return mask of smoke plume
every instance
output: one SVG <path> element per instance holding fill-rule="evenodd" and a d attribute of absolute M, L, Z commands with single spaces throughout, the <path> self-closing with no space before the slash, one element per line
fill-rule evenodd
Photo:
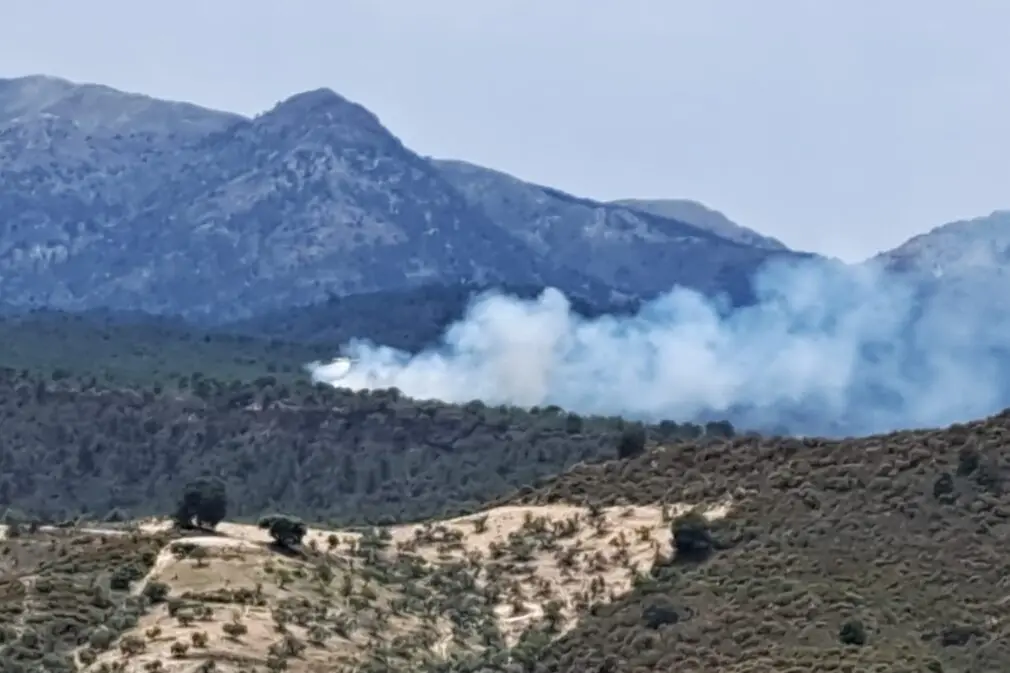
<path fill-rule="evenodd" d="M 353 362 L 308 365 L 314 380 L 357 390 L 395 387 L 413 398 L 528 406 L 553 404 L 577 413 L 615 415 L 654 421 L 729 420 L 741 428 L 802 434 L 845 435 L 949 424 L 993 413 L 1009 401 L 1004 379 L 1006 331 L 995 327 L 990 314 L 942 299 L 924 292 L 922 286 L 867 265 L 851 266 L 816 261 L 768 266 L 755 278 L 757 303 L 733 310 L 694 291 L 676 287 L 632 316 L 586 319 L 572 312 L 564 295 L 551 288 L 530 302 L 498 294 L 484 294 L 472 303 L 463 319 L 447 329 L 438 348 L 415 354 L 354 340 L 343 349 Z"/>

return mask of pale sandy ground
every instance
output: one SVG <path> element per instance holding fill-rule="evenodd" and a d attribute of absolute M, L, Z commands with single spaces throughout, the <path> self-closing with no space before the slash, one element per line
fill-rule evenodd
<path fill-rule="evenodd" d="M 646 573 L 656 554 L 670 555 L 669 519 L 692 508 L 686 504 L 667 506 L 666 521 L 660 506 L 614 507 L 604 509 L 605 533 L 601 535 L 588 522 L 588 509 L 567 505 L 499 507 L 478 514 L 428 523 L 428 527 L 462 531 L 462 549 L 440 553 L 434 545 L 421 545 L 416 552 L 432 564 L 462 558 L 466 552 L 482 554 L 485 563 L 490 562 L 489 548 L 493 542 L 503 543 L 510 533 L 521 530 L 526 519 L 544 517 L 550 521 L 562 521 L 578 516 L 582 522 L 577 534 L 559 541 L 562 548 L 578 547 L 579 565 L 565 576 L 552 553 L 538 552 L 526 566 L 529 572 L 522 580 L 524 592 L 518 614 L 513 601 L 503 601 L 495 610 L 505 638 L 513 643 L 523 629 L 543 615 L 544 592 L 562 603 L 562 632 L 571 628 L 577 618 L 572 596 L 587 591 L 594 580 L 605 582 L 605 601 L 631 590 L 632 576 L 627 567 L 613 560 L 591 570 L 588 561 L 597 551 L 611 560 L 617 549 L 614 543 L 623 537 L 631 564 Z M 146 663 L 158 659 L 167 673 L 193 671 L 198 661 L 215 660 L 218 671 L 240 670 L 243 664 L 263 667 L 269 645 L 277 640 L 269 607 L 215 606 L 214 620 L 181 627 L 162 604 L 145 615 L 131 634 L 147 640 L 147 652 L 127 660 L 125 671 L 143 671 Z M 148 576 L 137 582 L 131 590 L 139 594 L 149 581 L 158 580 L 169 584 L 172 597 L 190 591 L 263 587 L 270 599 L 297 596 L 298 588 L 278 589 L 275 576 L 263 570 L 269 565 L 297 564 L 297 560 L 282 558 L 268 548 L 270 534 L 253 525 L 224 522 L 217 526 L 218 535 L 185 538 L 184 542 L 207 548 L 207 563 L 198 566 L 193 559 L 178 559 L 169 546 L 161 552 Z M 322 648 L 309 647 L 301 658 L 291 661 L 290 671 L 333 671 L 334 663 L 343 655 L 350 664 L 356 649 L 365 647 L 364 635 L 354 634 L 349 640 L 334 638 Z M 333 553 L 344 557 L 348 543 L 361 536 L 359 532 L 310 528 L 303 542 L 326 552 L 331 534 L 340 540 Z M 205 649 L 190 648 L 187 658 L 173 658 L 168 649 L 176 639 L 189 642 L 194 631 L 206 631 L 211 644 Z M 390 527 L 393 545 L 410 542 L 423 523 Z M 237 614 L 250 631 L 239 640 L 228 639 L 220 628 Z M 166 520 L 146 520 L 136 523 L 139 532 L 158 533 L 172 525 Z M 726 516 L 732 505 L 727 501 L 702 511 L 711 521 Z M 104 662 L 113 663 L 123 658 L 115 646 L 85 670 L 94 671 Z M 417 628 L 417 623 L 402 617 L 404 623 L 390 622 L 388 629 Z M 433 650 L 444 655 L 450 640 L 447 636 Z M 475 532 L 475 520 L 486 517 L 486 530 Z M 124 534 L 130 531 L 91 529 L 98 534 Z M 293 624 L 290 630 L 304 641 L 306 633 Z M 161 632 L 153 639 L 149 633 L 153 627 Z M 5 534 L 5 527 L 0 527 L 0 538 Z"/>

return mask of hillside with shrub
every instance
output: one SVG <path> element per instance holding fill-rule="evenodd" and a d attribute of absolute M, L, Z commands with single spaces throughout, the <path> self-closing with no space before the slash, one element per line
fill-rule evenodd
<path fill-rule="evenodd" d="M 34 517 L 55 520 L 83 513 L 104 515 L 116 511 L 134 517 L 170 512 L 182 484 L 205 473 L 222 477 L 233 497 L 229 517 L 250 518 L 277 507 L 310 520 L 346 525 L 422 519 L 470 512 L 492 499 L 555 474 L 581 461 L 594 462 L 641 450 L 648 443 L 702 435 L 707 428 L 670 422 L 646 428 L 614 418 L 582 417 L 553 408 L 526 410 L 473 403 L 462 406 L 410 400 L 393 391 L 357 393 L 304 383 L 286 384 L 266 376 L 252 383 L 228 382 L 195 375 L 178 380 L 175 388 L 107 388 L 90 379 L 52 379 L 6 370 L 0 372 L 0 505 L 13 506 Z M 707 433 L 718 435 L 733 432 L 727 423 L 712 423 Z"/>
<path fill-rule="evenodd" d="M 673 530 L 675 547 L 702 555 L 655 563 L 633 592 L 586 615 L 575 629 L 538 654 L 542 671 L 754 671 L 964 671 L 992 673 L 1010 670 L 1007 606 L 1010 598 L 1005 549 L 1010 531 L 1010 492 L 1006 489 L 1010 456 L 1010 414 L 1010 410 L 992 418 L 939 430 L 904 431 L 881 436 L 844 440 L 738 437 L 717 443 L 680 445 L 674 450 L 657 450 L 629 460 L 574 468 L 536 491 L 509 500 L 510 504 L 632 505 L 677 500 L 704 503 L 731 496 L 733 503 L 726 517 L 703 532 Z"/>

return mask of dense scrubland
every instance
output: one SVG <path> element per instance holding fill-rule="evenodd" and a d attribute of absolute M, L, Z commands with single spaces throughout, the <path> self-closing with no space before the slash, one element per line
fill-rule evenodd
<path fill-rule="evenodd" d="M 465 513 L 579 463 L 615 458 L 620 451 L 640 450 L 645 443 L 732 433 L 729 424 L 639 426 L 614 418 L 582 417 L 551 408 L 524 410 L 507 407 L 488 407 L 478 402 L 463 406 L 409 400 L 390 390 L 361 394 L 320 385 L 285 385 L 267 376 L 248 384 L 192 376 L 171 389 L 106 388 L 90 380 L 61 379 L 56 382 L 8 370 L 0 371 L 0 415 L 4 427 L 0 442 L 0 503 L 14 504 L 27 514 L 49 520 L 117 511 L 133 517 L 168 512 L 186 481 L 208 473 L 223 479 L 232 495 L 232 517 L 254 518 L 269 508 L 281 508 L 311 520 L 346 525 L 414 520 Z"/>
<path fill-rule="evenodd" d="M 1002 672 L 1010 669 L 1010 561 L 1006 560 L 1010 507 L 1007 479 L 1010 412 L 958 426 L 836 441 L 737 435 L 727 423 L 639 425 L 614 418 L 582 417 L 554 408 L 528 410 L 412 401 L 390 390 L 363 394 L 321 387 L 265 371 L 255 356 L 236 377 L 214 367 L 207 351 L 166 343 L 155 375 L 144 375 L 145 357 L 129 364 L 141 376 L 105 376 L 101 358 L 79 359 L 58 373 L 40 365 L 0 371 L 0 502 L 8 528 L 0 550 L 0 657 L 5 671 L 64 670 L 127 671 L 219 670 L 516 672 L 757 671 Z M 201 520 L 201 497 L 217 502 Z"/>

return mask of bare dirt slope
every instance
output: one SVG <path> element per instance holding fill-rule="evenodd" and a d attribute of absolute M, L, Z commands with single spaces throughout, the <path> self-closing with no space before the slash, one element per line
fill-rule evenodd
<path fill-rule="evenodd" d="M 376 661 L 417 665 L 514 646 L 526 631 L 559 636 L 575 626 L 578 614 L 623 595 L 646 573 L 658 557 L 670 556 L 670 520 L 690 507 L 681 505 L 590 508 L 569 505 L 505 506 L 457 519 L 361 531 L 310 529 L 304 539 L 304 554 L 285 553 L 273 546 L 267 532 L 249 524 L 221 523 L 214 534 L 181 538 L 164 547 L 147 574 L 132 585 L 133 594 L 160 589 L 167 595 L 107 648 L 82 647 L 76 654 L 93 671 L 191 671 L 212 661 L 216 670 L 236 670 L 349 671 Z M 143 521 L 136 527 L 145 535 L 161 534 L 171 527 L 164 521 Z M 726 516 L 728 503 L 711 502 L 704 512 L 711 520 Z"/>

